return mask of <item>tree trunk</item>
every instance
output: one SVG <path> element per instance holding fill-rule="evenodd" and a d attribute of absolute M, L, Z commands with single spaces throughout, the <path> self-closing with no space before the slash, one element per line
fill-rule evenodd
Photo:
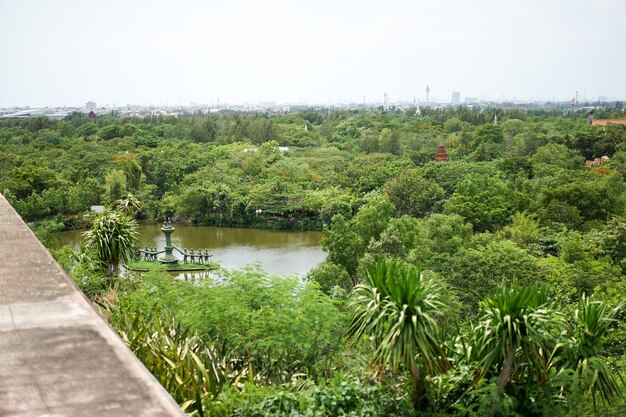
<path fill-rule="evenodd" d="M 505 387 L 508 383 L 511 377 L 514 365 L 515 353 L 513 346 L 509 346 L 507 351 L 502 369 L 498 378 L 497 385 L 501 393 L 503 392 Z"/>
<path fill-rule="evenodd" d="M 421 374 L 418 367 L 413 366 L 409 365 L 408 369 L 411 376 L 414 388 L 415 397 L 414 398 L 414 406 L 415 410 L 426 410 L 428 406 L 428 400 L 424 388 L 424 382 L 422 379 Z"/>

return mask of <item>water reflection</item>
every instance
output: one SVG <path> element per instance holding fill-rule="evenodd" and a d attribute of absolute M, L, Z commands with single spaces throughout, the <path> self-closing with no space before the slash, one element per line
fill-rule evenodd
<path fill-rule="evenodd" d="M 185 271 L 187 272 L 172 273 L 175 279 L 185 281 L 185 282 L 197 284 L 204 279 L 212 277 L 211 271 Z"/>

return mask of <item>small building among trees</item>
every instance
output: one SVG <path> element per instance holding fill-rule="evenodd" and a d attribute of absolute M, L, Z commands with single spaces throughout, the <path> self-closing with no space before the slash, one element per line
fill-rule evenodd
<path fill-rule="evenodd" d="M 447 162 L 449 159 L 447 151 L 444 145 L 442 144 L 438 146 L 434 160 L 438 162 Z"/>
<path fill-rule="evenodd" d="M 600 158 L 595 158 L 592 160 L 586 160 L 584 164 L 588 167 L 596 167 L 601 166 L 610 161 L 610 156 L 609 158 L 606 154 Z"/>

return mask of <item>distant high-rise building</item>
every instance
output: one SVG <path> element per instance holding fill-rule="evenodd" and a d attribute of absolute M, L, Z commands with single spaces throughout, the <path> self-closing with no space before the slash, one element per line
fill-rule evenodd
<path fill-rule="evenodd" d="M 426 93 L 426 102 L 430 102 L 430 96 L 429 98 L 430 89 L 429 85 L 426 85 L 425 91 Z"/>
<path fill-rule="evenodd" d="M 452 94 L 451 99 L 451 103 L 454 104 L 460 104 L 460 92 L 456 91 L 453 91 Z"/>
<path fill-rule="evenodd" d="M 90 101 L 85 104 L 86 111 L 95 111 L 96 109 L 96 103 L 92 101 Z"/>

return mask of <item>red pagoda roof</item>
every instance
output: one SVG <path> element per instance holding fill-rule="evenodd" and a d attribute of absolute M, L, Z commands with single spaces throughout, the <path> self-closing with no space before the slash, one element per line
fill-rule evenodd
<path fill-rule="evenodd" d="M 437 149 L 436 154 L 434 160 L 439 162 L 448 161 L 449 159 L 448 154 L 444 145 L 442 143 Z"/>

